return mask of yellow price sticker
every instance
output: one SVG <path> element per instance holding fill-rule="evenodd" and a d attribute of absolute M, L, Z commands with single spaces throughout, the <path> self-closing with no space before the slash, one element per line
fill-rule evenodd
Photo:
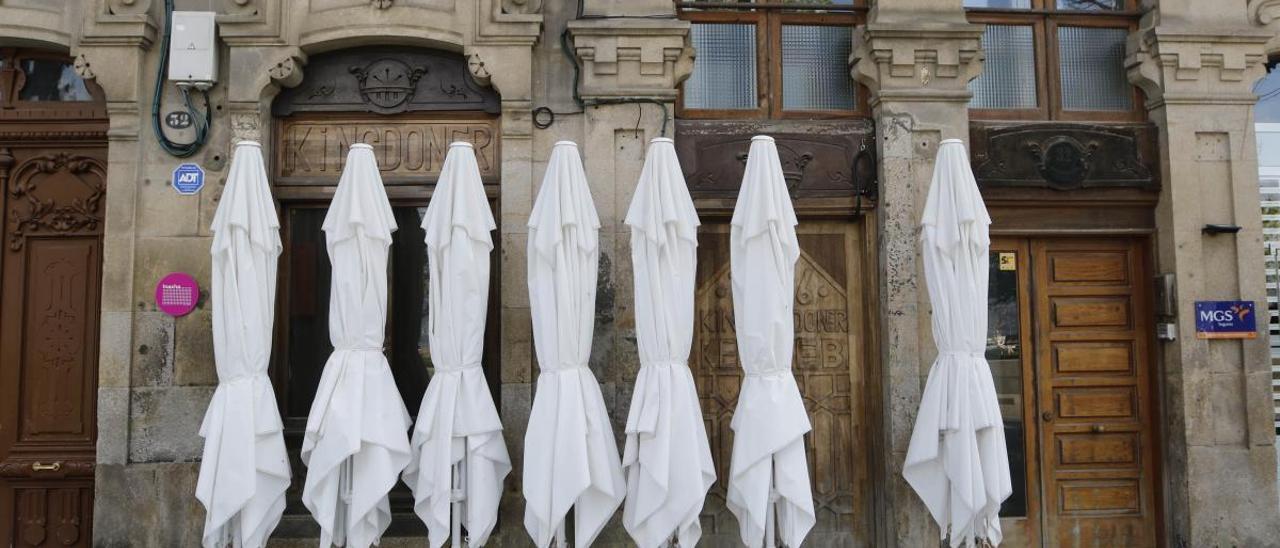
<path fill-rule="evenodd" d="M 1016 271 L 1017 265 L 1016 254 L 1012 252 L 1000 252 L 998 259 L 999 270 L 1004 271 Z"/>

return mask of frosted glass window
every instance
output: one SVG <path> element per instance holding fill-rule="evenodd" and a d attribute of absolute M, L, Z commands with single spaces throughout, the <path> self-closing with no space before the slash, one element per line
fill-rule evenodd
<path fill-rule="evenodd" d="M 684 85 L 684 107 L 694 109 L 742 109 L 753 110 L 758 107 L 757 90 L 756 28 L 755 24 L 692 24 L 691 31 L 693 44 L 696 49 L 695 63 L 692 73 Z"/>
<path fill-rule="evenodd" d="M 1114 11 L 1123 10 L 1125 6 L 1124 0 L 1057 0 L 1057 8 L 1061 10 L 1082 11 Z"/>
<path fill-rule="evenodd" d="M 1132 108 L 1132 89 L 1127 79 L 1124 63 L 1127 29 L 1112 28 L 1071 27 L 1064 26 L 1058 28 L 1060 76 L 1062 91 L 1062 106 L 1063 110 L 1086 111 L 1126 111 Z"/>
<path fill-rule="evenodd" d="M 1034 33 L 1032 26 L 988 24 L 981 41 L 985 54 L 983 73 L 969 83 L 969 88 L 973 95 L 969 104 L 970 108 L 989 109 L 1029 109 L 1038 107 Z"/>
<path fill-rule="evenodd" d="M 985 8 L 1008 9 L 1031 9 L 1031 0 L 964 0 L 964 7 L 969 8 Z"/>
<path fill-rule="evenodd" d="M 852 44 L 852 27 L 842 26 L 783 25 L 781 38 L 782 60 L 783 110 L 852 110 L 855 103 L 855 91 L 848 67 Z"/>

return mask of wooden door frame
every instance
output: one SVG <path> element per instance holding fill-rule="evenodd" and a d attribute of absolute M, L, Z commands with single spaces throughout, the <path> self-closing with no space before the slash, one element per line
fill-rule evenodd
<path fill-rule="evenodd" d="M 1034 279 L 1032 256 L 1033 240 L 1089 240 L 1108 239 L 1133 241 L 1138 254 L 1139 277 L 1135 282 L 1135 295 L 1139 295 L 1144 309 L 1134 308 L 1135 317 L 1140 314 L 1149 318 L 1150 327 L 1157 323 L 1154 311 L 1155 230 L 1136 228 L 1090 231 L 1046 229 L 1042 230 L 1003 230 L 992 228 L 991 233 L 991 250 L 1005 247 L 1019 249 L 1019 313 L 1023 327 L 1021 337 L 1024 347 L 1023 382 L 1024 395 L 1031 394 L 1033 399 L 1023 404 L 1024 421 L 1028 421 L 1027 431 L 1034 429 L 1035 437 L 1026 432 L 1024 442 L 1035 440 L 1027 450 L 1028 521 L 1031 522 L 1032 480 L 1038 493 L 1036 509 L 1041 515 L 1033 524 L 1039 534 L 1033 541 L 1043 546 L 1048 538 L 1044 513 L 1045 503 L 1040 453 L 1042 429 L 1035 412 L 1040 406 L 1039 367 L 1039 346 L 1035 334 L 1038 328 L 1035 311 L 1037 305 L 1031 285 Z M 1142 457 L 1148 461 L 1143 466 L 1151 475 L 1152 518 L 1157 546 L 1166 543 L 1163 461 L 1165 454 L 1163 424 L 1164 392 L 1160 381 L 1163 377 L 1163 366 L 1154 329 L 1149 329 L 1145 335 L 1147 376 L 1146 383 L 1148 406 L 1147 415 L 1140 426 L 1150 432 L 1150 446 Z"/>

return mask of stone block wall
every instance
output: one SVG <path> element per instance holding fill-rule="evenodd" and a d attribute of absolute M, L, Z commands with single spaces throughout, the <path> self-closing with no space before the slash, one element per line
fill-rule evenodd
<path fill-rule="evenodd" d="M 602 224 L 600 286 L 591 366 L 599 378 L 620 441 L 637 365 L 632 314 L 629 232 L 622 222 L 650 138 L 662 133 L 663 111 L 658 105 L 614 104 L 621 98 L 652 98 L 674 113 L 675 90 L 693 63 L 686 22 L 648 17 L 673 13 L 667 0 L 588 0 L 578 3 L 537 0 L 224 0 L 208 4 L 219 11 L 223 71 L 211 97 L 215 119 L 208 146 L 193 159 L 209 171 L 205 190 L 197 196 L 178 196 L 171 187 L 171 170 L 179 163 L 156 146 L 149 119 L 162 2 L 155 0 L 51 0 L 36 3 L 0 1 L 0 43 L 38 44 L 72 53 L 82 74 L 105 89 L 111 119 L 99 370 L 97 499 L 94 529 L 97 546 L 185 546 L 197 544 L 204 512 L 193 496 L 202 440 L 196 435 L 215 381 L 207 292 L 195 312 L 177 320 L 157 312 L 151 302 L 151 287 L 163 273 L 180 269 L 209 284 L 209 231 L 233 142 L 238 139 L 271 140 L 270 101 L 280 89 L 301 83 L 309 54 L 344 47 L 389 43 L 448 49 L 467 55 L 474 76 L 501 94 L 500 262 L 493 266 L 501 281 L 500 407 L 514 464 L 495 544 L 524 544 L 519 464 L 536 371 L 525 276 L 526 221 L 553 143 L 565 139 L 578 141 Z M 1271 384 L 1265 342 L 1207 342 L 1194 339 L 1189 306 L 1197 299 L 1232 291 L 1247 299 L 1264 300 L 1251 123 L 1251 83 L 1262 74 L 1262 60 L 1280 49 L 1280 1 L 1252 0 L 1225 7 L 1218 0 L 1143 0 L 1152 11 L 1130 41 L 1130 76 L 1146 93 L 1151 118 L 1159 127 L 1165 186 L 1158 211 L 1157 268 L 1178 278 L 1179 341 L 1162 344 L 1160 364 L 1166 541 L 1177 546 L 1264 545 L 1276 538 L 1279 519 L 1267 392 Z M 868 24 L 856 36 L 851 75 L 870 90 L 879 149 L 881 194 L 876 215 L 882 408 L 871 418 L 885 453 L 876 457 L 876 546 L 925 546 L 937 541 L 936 526 L 902 479 L 900 469 L 933 350 L 916 226 L 940 140 L 969 137 L 966 84 L 981 68 L 980 27 L 966 23 L 961 0 L 869 0 Z M 1208 240 L 1198 230 L 1207 221 L 1245 226 L 1239 239 Z M 545 131 L 533 127 L 532 110 L 542 105 L 555 111 L 555 123 Z M 610 527 L 600 544 L 629 544 L 620 527 Z M 573 100 L 574 61 L 578 66 L 583 109 Z M 181 8 L 206 9 L 206 2 L 178 2 Z M 564 52 L 560 36 L 568 31 L 570 52 Z M 172 89 L 164 104 L 176 105 Z"/>

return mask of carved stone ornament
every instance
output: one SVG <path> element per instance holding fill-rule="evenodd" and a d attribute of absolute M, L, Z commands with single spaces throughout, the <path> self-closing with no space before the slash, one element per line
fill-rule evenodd
<path fill-rule="evenodd" d="M 8 189 L 11 205 L 8 215 L 11 226 L 9 246 L 14 252 L 23 248 L 27 236 L 40 233 L 73 233 L 98 231 L 102 222 L 101 201 L 105 193 L 105 167 L 95 159 L 64 153 L 32 158 L 21 163 L 12 172 Z"/>
<path fill-rule="evenodd" d="M 273 115 L 284 116 L 302 112 L 370 112 L 380 114 L 396 114 L 404 112 L 472 110 L 497 114 L 501 108 L 499 96 L 472 77 L 475 72 L 489 73 L 476 55 L 470 60 L 458 54 L 436 50 L 382 46 L 341 50 L 312 56 L 306 65 L 306 75 L 296 86 L 283 90 L 273 103 Z"/>
<path fill-rule="evenodd" d="M 485 86 L 491 86 L 491 74 L 485 65 L 483 58 L 477 53 L 472 53 L 467 56 L 467 64 L 471 74 L 478 84 Z"/>
<path fill-rule="evenodd" d="M 522 14 L 535 14 L 540 12 L 542 8 L 542 0 L 502 0 L 502 7 L 503 13 Z"/>
<path fill-rule="evenodd" d="M 79 54 L 74 58 L 73 65 L 75 71 L 82 79 L 89 80 L 95 79 L 96 77 L 95 73 L 91 70 L 91 65 L 87 59 L 83 54 Z"/>
<path fill-rule="evenodd" d="M 1059 123 L 1008 125 L 974 123 L 971 127 L 972 155 L 976 179 L 982 187 L 1039 187 L 1057 190 L 1072 190 L 1084 188 L 1138 188 L 1154 190 L 1159 188 L 1156 166 L 1151 164 L 1155 158 L 1155 129 L 1148 125 L 1096 125 Z"/>
<path fill-rule="evenodd" d="M 858 151 L 875 147 L 872 125 L 868 122 L 833 124 L 818 122 L 776 122 L 777 127 L 760 127 L 756 124 L 681 120 L 676 123 L 676 146 L 691 194 L 695 197 L 735 197 L 739 191 L 752 136 L 763 133 L 774 137 L 788 188 L 795 197 L 832 197 L 870 195 L 865 191 L 874 186 L 875 169 L 855 169 L 858 163 Z"/>
<path fill-rule="evenodd" d="M 356 76 L 359 91 L 364 100 L 380 108 L 391 109 L 399 106 L 412 97 L 415 92 L 418 81 L 427 73 L 427 69 L 419 67 L 411 67 L 404 62 L 393 58 L 382 58 L 364 66 L 353 66 L 349 68 L 350 73 Z"/>
<path fill-rule="evenodd" d="M 370 0 L 371 4 L 375 9 L 384 10 L 392 6 L 394 0 Z"/>
<path fill-rule="evenodd" d="M 236 112 L 231 114 L 231 124 L 233 136 L 233 142 L 246 140 L 253 141 L 261 141 L 261 133 L 259 127 L 259 116 L 257 112 Z"/>

